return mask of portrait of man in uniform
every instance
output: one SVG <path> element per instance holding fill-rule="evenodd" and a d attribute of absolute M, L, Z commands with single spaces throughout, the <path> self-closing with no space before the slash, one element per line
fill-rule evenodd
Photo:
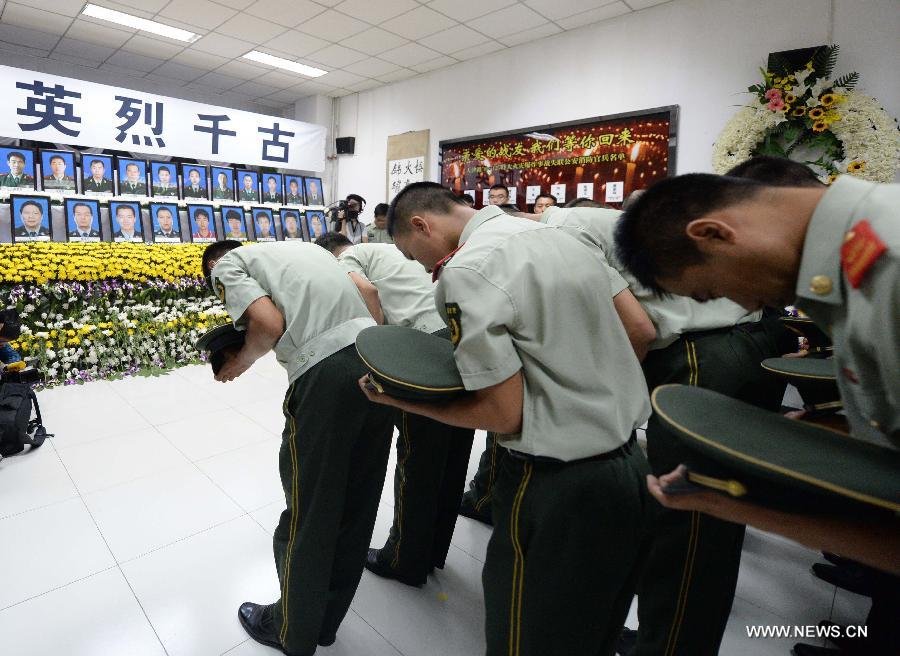
<path fill-rule="evenodd" d="M 151 162 L 152 195 L 155 197 L 178 197 L 178 190 L 177 181 L 173 179 L 174 168 L 171 164 L 156 162 Z"/>
<path fill-rule="evenodd" d="M 259 202 L 258 175 L 256 172 L 248 171 L 238 171 L 237 174 L 240 181 L 239 201 Z"/>
<path fill-rule="evenodd" d="M 109 208 L 114 242 L 143 242 L 141 209 L 139 203 L 112 201 Z"/>
<path fill-rule="evenodd" d="M 223 225 L 225 232 L 224 239 L 232 239 L 240 241 L 247 241 L 247 235 L 243 208 L 223 206 L 222 209 Z"/>
<path fill-rule="evenodd" d="M 306 216 L 308 231 L 311 240 L 313 241 L 327 232 L 327 226 L 324 212 L 320 211 L 307 211 Z"/>
<path fill-rule="evenodd" d="M 191 165 L 181 164 L 182 176 L 183 198 L 196 198 L 207 199 L 206 176 L 206 167 L 198 165 Z"/>
<path fill-rule="evenodd" d="M 325 203 L 323 194 L 321 190 L 321 179 L 317 178 L 304 178 L 306 195 L 306 201 L 308 205 L 324 205 Z"/>
<path fill-rule="evenodd" d="M 285 241 L 303 241 L 303 236 L 297 212 L 291 211 L 281 212 L 282 228 Z"/>
<path fill-rule="evenodd" d="M 153 241 L 158 242 L 170 243 L 182 241 L 178 215 L 177 205 L 168 203 L 151 203 L 150 208 L 151 220 L 153 228 Z"/>
<path fill-rule="evenodd" d="M 35 190 L 33 151 L 19 148 L 0 148 L 0 187 Z"/>
<path fill-rule="evenodd" d="M 146 162 L 138 160 L 118 159 L 119 177 L 119 195 L 130 195 L 147 196 L 146 173 Z"/>
<path fill-rule="evenodd" d="M 213 218 L 214 214 L 212 206 L 198 205 L 190 205 L 188 209 L 191 229 L 191 237 L 193 242 L 201 243 L 205 243 L 217 241 L 216 227 Z"/>
<path fill-rule="evenodd" d="M 76 181 L 74 176 L 75 166 L 74 153 L 63 151 L 41 150 L 42 176 L 42 190 L 76 191 Z"/>
<path fill-rule="evenodd" d="M 285 176 L 285 180 L 287 187 L 287 191 L 286 204 L 292 204 L 303 205 L 305 201 L 302 189 L 301 178 L 297 176 Z"/>
<path fill-rule="evenodd" d="M 253 210 L 255 232 L 257 241 L 276 241 L 276 235 L 273 217 L 272 210 L 267 208 L 264 209 L 258 208 Z"/>
<path fill-rule="evenodd" d="M 87 169 L 82 171 L 82 190 L 84 194 L 113 195 L 112 164 L 112 158 L 107 156 L 90 155 L 90 159 L 82 159 L 84 168 L 84 162 L 87 162 Z"/>
<path fill-rule="evenodd" d="M 211 176 L 213 187 L 212 200 L 223 200 L 234 201 L 233 169 L 221 167 L 211 167 Z"/>
<path fill-rule="evenodd" d="M 49 199 L 41 196 L 20 196 L 12 195 L 11 200 L 12 224 L 12 239 L 14 243 L 19 242 L 51 241 L 51 220 Z"/>
<path fill-rule="evenodd" d="M 99 219 L 100 213 L 98 200 L 66 199 L 64 203 L 66 218 L 68 240 L 72 242 L 99 242 L 101 238 Z"/>
<path fill-rule="evenodd" d="M 262 201 L 268 203 L 283 203 L 282 190 L 282 176 L 279 174 L 267 174 L 265 177 L 266 185 Z"/>

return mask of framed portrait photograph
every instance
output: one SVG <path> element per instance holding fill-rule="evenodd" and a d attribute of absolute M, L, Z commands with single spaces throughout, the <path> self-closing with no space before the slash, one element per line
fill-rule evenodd
<path fill-rule="evenodd" d="M 11 228 L 12 243 L 22 243 L 52 240 L 52 221 L 50 207 L 50 199 L 44 196 L 36 196 L 14 194 L 10 196 Z"/>
<path fill-rule="evenodd" d="M 149 204 L 150 210 L 150 217 L 152 228 L 152 237 L 154 242 L 163 243 L 178 243 L 182 241 L 177 203 L 155 202 Z"/>
<path fill-rule="evenodd" d="M 36 189 L 35 176 L 34 151 L 30 149 L 10 147 L 0 147 L 0 187 L 14 188 L 34 191 Z"/>
<path fill-rule="evenodd" d="M 303 220 L 302 213 L 296 210 L 281 210 L 280 217 L 283 237 L 285 241 L 306 241 L 303 233 L 302 224 Z"/>
<path fill-rule="evenodd" d="M 100 222 L 100 207 L 99 200 L 91 199 L 66 198 L 63 202 L 65 213 L 67 241 L 85 243 L 100 242 L 102 238 L 102 226 Z"/>
<path fill-rule="evenodd" d="M 207 173 L 207 168 L 205 165 L 193 164 L 181 164 L 182 184 L 182 197 L 186 199 L 191 198 L 208 200 Z"/>
<path fill-rule="evenodd" d="M 262 202 L 268 203 L 284 204 L 283 183 L 283 175 L 275 173 L 266 173 L 262 175 Z"/>
<path fill-rule="evenodd" d="M 306 221 L 308 230 L 309 240 L 313 242 L 319 237 L 325 234 L 328 230 L 324 211 L 316 210 L 308 210 L 305 212 L 306 216 Z"/>
<path fill-rule="evenodd" d="M 302 177 L 286 175 L 284 176 L 285 186 L 285 203 L 295 205 L 305 205 L 305 197 Z"/>
<path fill-rule="evenodd" d="M 320 178 L 310 177 L 304 177 L 304 187 L 306 200 L 306 204 L 312 206 L 321 206 L 325 205 L 325 200 L 322 186 L 322 182 Z"/>
<path fill-rule="evenodd" d="M 236 206 L 222 205 L 220 208 L 224 233 L 224 239 L 231 239 L 239 241 L 247 241 L 247 230 L 244 209 L 240 206 Z"/>
<path fill-rule="evenodd" d="M 166 162 L 160 162 L 150 161 L 151 194 L 155 198 L 165 197 L 178 199 L 179 196 L 176 165 Z"/>
<path fill-rule="evenodd" d="M 114 242 L 132 242 L 139 243 L 144 241 L 141 209 L 139 202 L 110 201 L 109 206 L 110 220 L 112 232 L 112 238 Z"/>
<path fill-rule="evenodd" d="M 229 167 L 218 167 L 212 166 L 210 169 L 210 179 L 212 187 L 212 200 L 234 201 L 234 169 Z"/>
<path fill-rule="evenodd" d="M 82 158 L 82 193 L 89 195 L 95 195 L 110 196 L 114 195 L 113 172 L 114 168 L 112 156 L 84 154 Z"/>
<path fill-rule="evenodd" d="M 147 196 L 147 162 L 142 160 L 123 158 L 117 158 L 118 180 L 118 195 Z"/>
<path fill-rule="evenodd" d="M 75 192 L 77 185 L 75 176 L 76 172 L 75 153 L 71 151 L 40 149 L 41 171 L 41 189 L 46 190 Z"/>
<path fill-rule="evenodd" d="M 242 170 L 237 170 L 236 173 L 238 198 L 237 200 L 243 202 L 260 202 L 259 189 L 259 175 L 256 171 Z"/>
<path fill-rule="evenodd" d="M 214 217 L 214 211 L 212 205 L 192 204 L 188 206 L 188 215 L 190 223 L 191 240 L 195 243 L 210 243 L 218 240 L 217 232 Z"/>
<path fill-rule="evenodd" d="M 256 241 L 263 242 L 277 241 L 273 212 L 272 208 L 255 207 L 251 209 L 251 214 L 253 218 L 253 222 Z"/>

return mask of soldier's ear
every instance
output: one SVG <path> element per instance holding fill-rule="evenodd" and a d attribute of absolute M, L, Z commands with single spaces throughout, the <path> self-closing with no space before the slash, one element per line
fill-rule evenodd
<path fill-rule="evenodd" d="M 690 222 L 685 228 L 686 235 L 692 240 L 699 249 L 706 250 L 720 246 L 734 244 L 736 240 L 736 234 L 734 229 L 729 223 L 714 215 L 710 215 Z"/>
<path fill-rule="evenodd" d="M 410 220 L 410 224 L 413 230 L 420 233 L 424 236 L 430 236 L 431 232 L 431 228 L 425 218 L 419 215 L 414 215 Z"/>

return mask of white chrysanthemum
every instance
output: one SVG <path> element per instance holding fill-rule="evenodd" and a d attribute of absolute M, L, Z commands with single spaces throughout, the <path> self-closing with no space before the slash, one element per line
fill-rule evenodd
<path fill-rule="evenodd" d="M 750 158 L 757 145 L 762 141 L 766 133 L 776 125 L 783 116 L 782 112 L 773 112 L 762 107 L 751 107 L 743 107 L 724 127 L 713 147 L 712 163 L 715 172 L 723 174 L 734 166 Z"/>

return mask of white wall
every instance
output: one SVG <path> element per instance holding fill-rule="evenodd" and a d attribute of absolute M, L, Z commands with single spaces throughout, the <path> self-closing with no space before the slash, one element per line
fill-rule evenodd
<path fill-rule="evenodd" d="M 340 157 L 338 180 L 339 197 L 355 191 L 368 199 L 370 209 L 385 198 L 385 159 L 387 135 L 428 128 L 431 132 L 429 175 L 437 181 L 438 144 L 442 140 L 675 104 L 680 105 L 676 172 L 710 171 L 711 146 L 723 125 L 749 96 L 740 92 L 756 82 L 770 52 L 835 42 L 842 47 L 837 72 L 858 71 L 861 77 L 860 89 L 877 97 L 894 117 L 900 116 L 900 39 L 900 2 L 896 0 L 675 0 L 669 3 L 500 52 L 411 79 L 340 99 L 338 136 L 356 136 L 356 155 Z"/>

